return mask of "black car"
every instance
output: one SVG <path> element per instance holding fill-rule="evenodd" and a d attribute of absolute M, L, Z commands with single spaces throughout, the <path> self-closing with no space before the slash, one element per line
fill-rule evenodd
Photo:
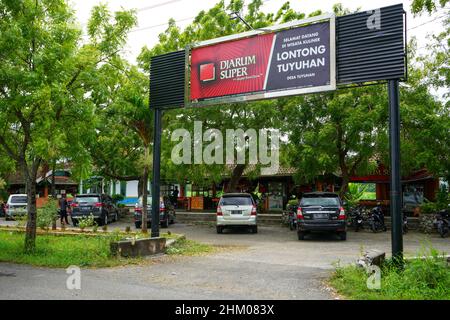
<path fill-rule="evenodd" d="M 164 228 L 168 228 L 169 224 L 174 224 L 176 215 L 174 206 L 167 195 L 160 198 L 160 225 Z M 134 216 L 135 226 L 138 230 L 142 225 L 142 210 L 143 206 L 142 201 L 142 197 L 140 197 L 137 204 L 135 206 L 135 211 Z M 152 197 L 148 195 L 147 200 L 147 226 L 149 227 L 151 226 L 152 210 Z"/>
<path fill-rule="evenodd" d="M 71 204 L 71 218 L 75 227 L 77 225 L 80 218 L 88 217 L 92 214 L 99 225 L 106 225 L 112 221 L 114 222 L 118 220 L 118 211 L 116 207 L 113 202 L 112 198 L 108 195 L 102 194 L 81 194 L 76 196 L 73 200 Z"/>
<path fill-rule="evenodd" d="M 340 198 L 337 194 L 328 192 L 314 192 L 310 193 L 305 193 L 299 203 L 299 206 L 297 210 L 297 231 L 299 240 L 304 240 L 305 235 L 311 232 L 320 231 L 334 232 L 338 234 L 341 240 L 346 240 L 346 217 L 342 202 Z"/>

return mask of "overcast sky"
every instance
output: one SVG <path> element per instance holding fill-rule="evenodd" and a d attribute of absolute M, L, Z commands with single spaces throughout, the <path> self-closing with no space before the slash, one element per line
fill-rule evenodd
<path fill-rule="evenodd" d="M 174 18 L 179 26 L 183 28 L 190 23 L 199 11 L 211 8 L 219 0 L 95 0 L 69 0 L 75 10 L 79 22 L 85 27 L 93 6 L 99 3 L 107 3 L 112 12 L 121 9 L 138 9 L 138 26 L 129 33 L 128 43 L 124 50 L 124 55 L 130 62 L 134 63 L 143 46 L 153 47 L 158 41 L 158 34 L 164 31 L 167 27 L 167 23 L 170 18 Z M 320 0 L 316 1 L 306 0 L 290 0 L 291 7 L 298 11 L 308 14 L 313 11 L 320 9 L 324 12 L 331 12 L 333 4 L 340 2 L 347 8 L 353 10 L 359 7 L 364 11 L 394 4 L 403 3 L 405 9 L 408 13 L 407 19 L 408 37 L 416 36 L 418 40 L 418 48 L 426 46 L 426 35 L 433 32 L 439 32 L 442 28 L 441 22 L 444 11 L 439 11 L 432 15 L 424 14 L 419 17 L 413 17 L 410 12 L 411 0 L 373 0 L 369 1 L 353 0 Z M 286 0 L 266 0 L 263 6 L 263 12 L 276 12 Z M 230 0 L 225 0 L 227 4 Z"/>

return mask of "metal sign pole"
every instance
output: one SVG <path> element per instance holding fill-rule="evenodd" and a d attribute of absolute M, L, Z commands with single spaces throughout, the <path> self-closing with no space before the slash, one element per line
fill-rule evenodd
<path fill-rule="evenodd" d="M 161 149 L 161 120 L 162 110 L 158 107 L 154 107 L 154 132 L 153 155 L 153 167 L 152 190 L 152 209 L 151 232 L 151 237 L 159 237 L 160 213 L 160 171 Z"/>
<path fill-rule="evenodd" d="M 403 264 L 403 238 L 402 225 L 401 198 L 402 192 L 400 166 L 400 122 L 399 99 L 399 80 L 388 80 L 389 112 L 389 125 L 390 131 L 389 135 L 390 143 L 390 163 L 391 167 L 390 182 L 390 210 L 392 225 L 392 256 L 399 264 Z"/>

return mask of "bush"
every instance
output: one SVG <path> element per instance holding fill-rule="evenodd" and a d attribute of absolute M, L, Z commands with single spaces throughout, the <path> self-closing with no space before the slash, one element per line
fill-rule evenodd
<path fill-rule="evenodd" d="M 124 196 L 120 194 L 113 194 L 115 195 L 111 195 L 113 196 L 111 197 L 114 203 L 117 203 L 123 200 L 124 200 Z"/>
<path fill-rule="evenodd" d="M 97 224 L 93 215 L 92 214 L 86 217 L 81 218 L 77 221 L 80 223 L 78 223 L 81 230 L 82 232 L 87 227 L 91 227 Z"/>
<path fill-rule="evenodd" d="M 420 258 L 405 262 L 404 269 L 398 269 L 389 259 L 383 266 L 381 272 L 381 288 L 378 290 L 372 290 L 368 289 L 366 283 L 368 275 L 364 269 L 356 266 L 337 267 L 331 279 L 331 283 L 339 292 L 352 299 L 426 299 L 431 300 L 446 299 L 450 299 L 450 270 L 447 264 L 446 259 L 439 255 L 437 250 L 430 248 L 419 253 Z"/>
<path fill-rule="evenodd" d="M 424 214 L 432 214 L 437 212 L 437 208 L 436 203 L 432 202 L 427 202 L 420 205 L 420 212 Z"/>
<path fill-rule="evenodd" d="M 58 219 L 58 204 L 57 200 L 51 199 L 49 199 L 47 203 L 45 203 L 42 207 L 37 209 L 37 227 L 38 227 L 44 230 L 48 230 L 50 228 L 54 221 Z"/>

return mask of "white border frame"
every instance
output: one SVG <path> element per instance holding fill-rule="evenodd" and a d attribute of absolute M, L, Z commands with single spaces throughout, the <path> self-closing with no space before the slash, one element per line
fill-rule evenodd
<path fill-rule="evenodd" d="M 335 14 L 331 13 L 305 19 L 292 21 L 282 24 L 223 37 L 213 39 L 191 44 L 185 47 L 185 107 L 195 107 L 250 101 L 312 93 L 331 91 L 336 90 L 336 46 L 335 25 L 336 19 Z M 199 101 L 190 101 L 190 56 L 192 48 L 197 48 L 254 36 L 267 33 L 273 33 L 285 29 L 295 28 L 303 25 L 326 21 L 328 19 L 330 26 L 330 84 L 323 86 L 306 87 L 295 89 L 290 89 L 265 92 L 245 93 L 220 97 L 214 97 Z"/>

